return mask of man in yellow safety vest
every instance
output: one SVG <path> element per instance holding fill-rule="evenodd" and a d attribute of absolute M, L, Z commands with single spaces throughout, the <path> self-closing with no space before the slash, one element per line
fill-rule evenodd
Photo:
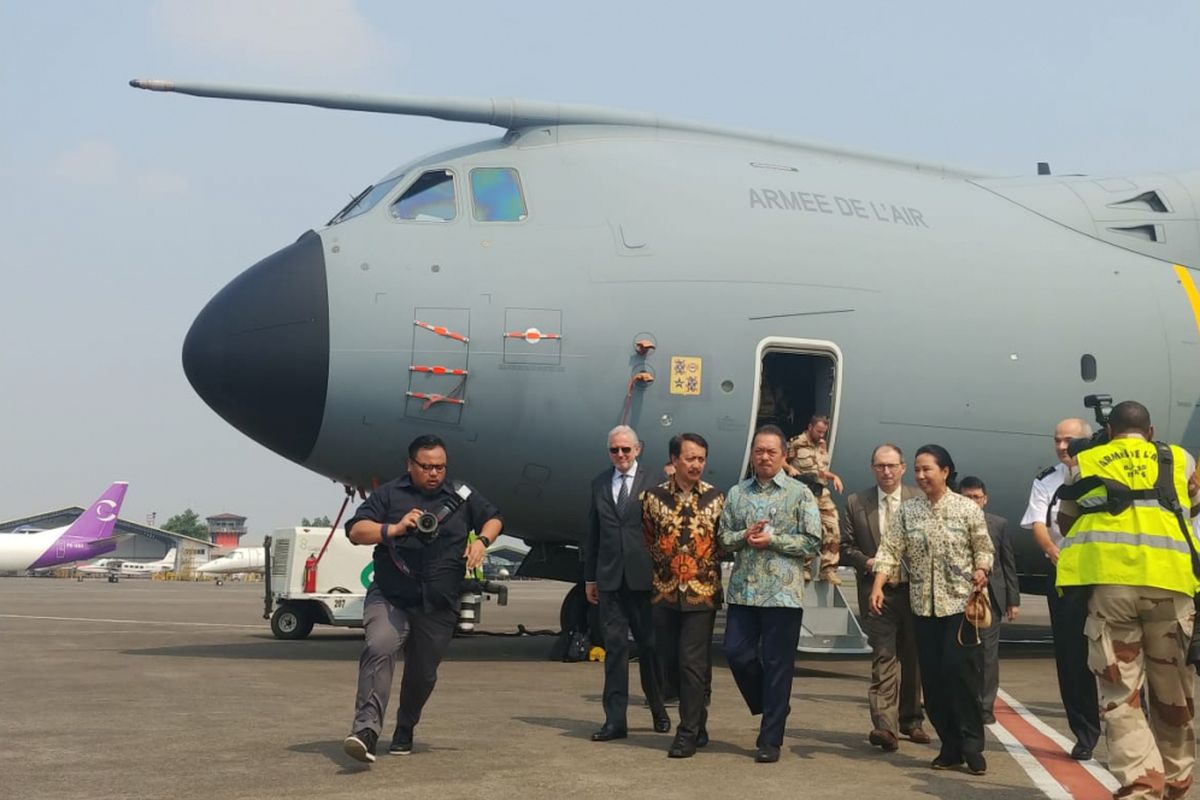
<path fill-rule="evenodd" d="M 1100 713 L 1106 727 L 1110 758 L 1109 769 L 1122 786 L 1117 796 L 1125 798 L 1183 798 L 1191 787 L 1196 739 L 1192 728 L 1194 679 L 1185 657 L 1195 617 L 1193 598 L 1200 589 L 1196 538 L 1192 532 L 1190 488 L 1194 486 L 1195 461 L 1180 447 L 1154 443 L 1149 411 L 1140 403 L 1126 400 L 1113 408 L 1107 424 L 1109 440 L 1078 452 L 1077 478 L 1061 489 L 1060 528 L 1067 532 L 1057 566 L 1057 587 L 1092 587 L 1085 626 L 1090 670 L 1097 676 Z M 1148 685 L 1149 723 L 1141 706 L 1142 684 Z"/>

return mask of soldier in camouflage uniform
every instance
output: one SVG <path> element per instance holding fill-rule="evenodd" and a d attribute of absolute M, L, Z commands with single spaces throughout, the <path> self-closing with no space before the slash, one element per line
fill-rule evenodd
<path fill-rule="evenodd" d="M 1195 619 L 1193 598 L 1200 586 L 1193 560 L 1198 546 L 1188 515 L 1196 499 L 1195 459 L 1178 447 L 1155 444 L 1148 410 L 1142 404 L 1126 400 L 1113 408 L 1106 429 L 1112 440 L 1081 451 L 1064 487 L 1059 512 L 1059 527 L 1068 533 L 1057 562 L 1057 587 L 1090 587 L 1091 593 L 1083 632 L 1087 640 L 1089 668 L 1097 677 L 1100 716 L 1105 724 L 1109 751 L 1109 770 L 1122 786 L 1115 797 L 1175 800 L 1186 796 L 1192 784 L 1195 758 L 1194 677 L 1186 658 Z M 1142 687 L 1150 707 L 1143 709 Z"/>
<path fill-rule="evenodd" d="M 843 490 L 842 480 L 829 469 L 830 458 L 825 437 L 829 427 L 829 418 L 820 414 L 811 418 L 806 431 L 788 441 L 787 462 L 787 472 L 794 477 L 809 475 L 826 490 L 816 498 L 822 525 L 822 541 L 820 555 L 819 579 L 839 586 L 841 582 L 836 573 L 839 557 L 840 536 L 837 509 L 830 495 L 830 486 L 840 494 Z M 806 576 L 812 568 L 806 563 Z"/>
<path fill-rule="evenodd" d="M 1111 771 L 1123 787 L 1119 797 L 1183 799 L 1190 788 L 1195 757 L 1195 733 L 1192 723 L 1193 713 L 1194 675 L 1184 656 L 1194 623 L 1193 600 L 1176 592 L 1151 587 L 1106 585 L 1094 587 L 1085 629 L 1089 639 L 1089 666 L 1097 674 L 1101 717 L 1105 721 Z M 1141 689 L 1144 681 L 1148 690 L 1149 726 L 1142 706 Z"/>

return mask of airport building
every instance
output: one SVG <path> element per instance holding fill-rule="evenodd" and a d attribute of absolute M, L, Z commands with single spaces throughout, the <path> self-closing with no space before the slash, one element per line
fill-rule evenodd
<path fill-rule="evenodd" d="M 247 533 L 246 522 L 246 517 L 230 513 L 223 513 L 206 518 L 210 538 L 214 546 L 222 548 L 237 548 L 242 537 Z"/>
<path fill-rule="evenodd" d="M 126 536 L 107 557 L 135 560 L 154 560 L 163 558 L 172 547 L 177 548 L 177 563 L 182 567 L 186 565 L 197 566 L 209 560 L 211 551 L 217 546 L 211 542 L 138 523 L 119 517 L 115 524 L 114 533 L 119 536 Z M 73 506 L 16 519 L 0 521 L 0 533 L 24 528 L 38 530 L 55 528 L 70 525 L 86 510 L 82 507 Z"/>
<path fill-rule="evenodd" d="M 518 568 L 530 548 L 511 537 L 501 537 L 505 539 L 488 549 L 483 566 L 485 574 L 490 578 L 516 576 Z"/>

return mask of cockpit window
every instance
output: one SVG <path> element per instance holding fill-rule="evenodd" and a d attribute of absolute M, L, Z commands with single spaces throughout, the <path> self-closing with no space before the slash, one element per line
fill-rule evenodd
<path fill-rule="evenodd" d="M 355 197 L 333 218 L 329 221 L 328 225 L 333 225 L 360 215 L 368 211 L 382 200 L 399 182 L 405 176 L 401 175 L 368 187 Z"/>
<path fill-rule="evenodd" d="M 423 173 L 414 182 L 392 206 L 390 210 L 393 217 L 402 220 L 429 221 L 452 221 L 456 215 L 455 193 L 453 173 L 447 170 L 435 170 Z"/>
<path fill-rule="evenodd" d="M 497 221 L 512 222 L 525 220 L 527 211 L 517 170 L 509 168 L 476 168 L 469 173 L 474 204 L 474 218 L 478 221 Z"/>

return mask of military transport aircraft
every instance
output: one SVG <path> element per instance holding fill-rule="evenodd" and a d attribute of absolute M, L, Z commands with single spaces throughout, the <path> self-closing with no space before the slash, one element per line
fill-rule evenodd
<path fill-rule="evenodd" d="M 506 532 L 536 544 L 521 573 L 578 581 L 577 553 L 589 478 L 606 465 L 605 434 L 614 424 L 629 422 L 645 440 L 643 463 L 660 465 L 672 434 L 696 430 L 711 442 L 708 481 L 727 487 L 744 475 L 753 428 L 768 420 L 796 433 L 813 412 L 829 413 L 834 466 L 851 488 L 871 485 L 867 464 L 875 443 L 895 441 L 909 454 L 926 441 L 947 446 L 960 470 L 987 480 L 993 511 L 1018 520 L 1035 473 L 1053 460 L 1050 432 L 1058 418 L 1084 414 L 1083 395 L 1100 392 L 1147 403 L 1161 436 L 1195 451 L 1200 441 L 1200 300 L 1195 281 L 1200 262 L 1200 172 L 1093 177 L 1040 175 L 1010 178 L 640 113 L 518 100 L 383 97 L 137 80 L 138 89 L 425 117 L 497 126 L 500 136 L 410 161 L 380 178 L 326 223 L 236 276 L 198 315 L 183 345 L 183 364 L 194 389 L 218 414 L 251 438 L 313 471 L 364 489 L 402 472 L 406 442 L 429 431 L 447 440 L 455 472 L 475 483 L 505 512 Z M 1042 559 L 1020 535 L 1024 573 L 1043 574 Z"/>

